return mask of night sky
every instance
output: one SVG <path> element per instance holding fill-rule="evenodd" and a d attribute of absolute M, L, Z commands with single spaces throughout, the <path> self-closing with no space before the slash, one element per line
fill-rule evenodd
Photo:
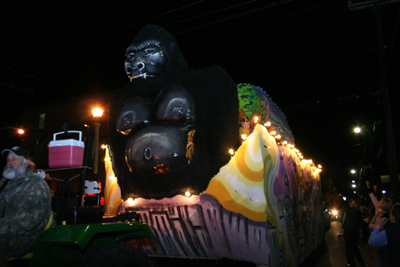
<path fill-rule="evenodd" d="M 23 122 L 20 111 L 32 105 L 45 104 L 58 99 L 118 89 L 128 82 L 123 67 L 124 53 L 139 29 L 147 24 L 155 24 L 163 27 L 174 35 L 190 68 L 197 69 L 217 65 L 226 69 L 236 83 L 250 83 L 263 88 L 286 115 L 296 140 L 296 145 L 306 157 L 323 166 L 323 176 L 333 179 L 339 190 L 344 190 L 351 177 L 349 173 L 362 155 L 362 142 L 368 142 L 370 138 L 357 136 L 351 131 L 357 123 L 365 125 L 372 133 L 372 125 L 377 122 L 374 134 L 374 146 L 376 150 L 382 146 L 384 156 L 386 149 L 384 118 L 382 112 L 377 34 L 374 10 L 364 9 L 350 12 L 347 1 L 319 1 L 315 0 L 277 1 L 124 1 L 118 4 L 107 1 L 82 1 L 78 4 L 62 1 L 8 1 L 1 2 L 1 74 L 0 95 L 3 114 L 0 127 L 19 127 Z M 400 3 L 387 4 L 381 11 L 383 32 L 395 135 L 400 137 L 400 109 L 398 104 L 400 79 L 399 70 L 399 50 L 400 44 L 398 16 Z M 0 129 L 0 135 L 4 141 L 7 137 L 5 131 Z M 397 138 L 396 143 L 399 149 L 400 142 Z"/>

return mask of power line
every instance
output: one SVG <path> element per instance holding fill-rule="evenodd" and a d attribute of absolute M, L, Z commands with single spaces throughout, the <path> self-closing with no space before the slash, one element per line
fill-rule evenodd
<path fill-rule="evenodd" d="M 175 33 L 170 33 L 174 36 L 207 26 L 228 20 L 253 13 L 262 10 L 290 2 L 292 0 L 283 0 L 278 2 L 253 9 L 249 11 L 242 12 L 236 15 L 208 23 L 203 24 Z M 287 15 L 276 18 L 263 22 L 254 25 L 231 31 L 221 35 L 203 40 L 198 42 L 197 43 L 203 43 L 216 38 L 228 35 L 251 28 L 253 28 L 270 22 L 287 18 L 294 15 L 298 15 L 308 11 L 322 7 L 333 3 L 339 0 L 334 0 L 329 2 L 298 11 L 299 12 L 293 12 Z M 323 14 L 312 17 L 309 17 L 289 23 L 277 25 L 276 27 L 264 29 L 259 31 L 255 31 L 233 37 L 230 39 L 235 39 L 261 32 L 270 30 L 274 28 L 285 26 L 301 22 L 307 20 L 323 16 L 325 16 L 332 13 L 339 12 L 342 10 L 332 12 Z M 125 48 L 121 49 L 115 50 L 102 55 L 82 60 L 66 65 L 58 67 L 60 68 L 70 67 L 79 64 L 84 63 L 106 57 L 112 54 L 125 51 Z M 250 3 L 256 1 L 252 0 L 241 4 L 231 6 L 214 11 L 189 19 L 166 25 L 164 27 L 186 22 L 193 19 L 206 16 L 210 14 L 214 14 L 220 12 Z M 124 37 L 119 39 L 115 39 L 112 41 L 94 46 L 91 47 L 91 49 L 105 44 L 110 43 L 124 39 L 127 37 Z M 68 54 L 63 54 L 62 57 L 80 52 L 87 49 L 83 49 L 81 50 L 72 52 Z M 186 47 L 191 46 L 195 43 L 191 43 L 191 44 L 180 46 L 182 48 Z M 124 28 L 132 26 L 137 24 L 137 23 L 122 27 Z M 154 17 L 158 17 L 164 14 L 172 12 L 170 11 Z M 228 39 L 224 39 L 225 42 Z M 48 70 L 44 72 L 48 72 Z"/>
<path fill-rule="evenodd" d="M 209 41 L 218 37 L 222 37 L 224 36 L 231 35 L 238 32 L 263 25 L 269 23 L 289 17 L 293 15 L 297 15 L 311 10 L 322 6 L 327 4 L 321 4 L 323 5 L 315 6 L 315 7 L 303 10 L 283 16 L 266 21 L 246 27 L 238 29 L 222 34 L 218 35 L 218 36 L 205 39 L 204 39 L 200 41 L 189 44 L 185 46 L 179 46 L 181 47 L 185 47 L 190 46 L 197 43 L 202 43 L 206 42 L 209 43 Z M 346 10 L 343 8 L 344 9 L 334 11 L 327 13 L 322 14 L 311 17 L 309 17 L 294 21 L 286 23 L 287 24 L 280 24 L 273 27 L 268 28 L 264 28 L 264 29 L 245 33 L 241 35 L 235 35 L 235 36 L 228 39 L 224 39 L 219 42 L 224 42 L 228 40 L 236 39 L 241 38 L 245 36 L 253 35 L 258 33 L 272 30 L 281 27 L 287 26 L 301 22 L 325 16 Z M 326 3 L 329 4 L 333 2 L 336 2 L 337 0 Z"/>
<path fill-rule="evenodd" d="M 273 7 L 293 1 L 291 0 L 281 0 L 281 1 L 266 5 L 262 7 L 256 8 L 249 11 L 246 11 L 236 15 L 230 16 L 229 17 L 214 21 L 213 22 L 205 23 L 201 25 L 175 33 L 175 35 L 178 35 L 184 33 L 207 26 L 208 26 L 225 21 L 247 15 L 263 10 Z M 220 10 L 218 12 L 222 11 L 224 10 Z"/>
<path fill-rule="evenodd" d="M 358 95 L 353 94 L 335 98 L 333 98 L 321 101 L 317 101 L 314 103 L 302 103 L 290 106 L 285 107 L 281 107 L 282 110 L 286 110 L 300 107 L 307 106 L 320 106 L 333 103 L 334 102 L 335 102 L 352 99 L 359 99 L 364 98 L 370 96 L 379 96 L 380 94 L 380 92 L 368 92 L 361 94 L 356 94 Z"/>
<path fill-rule="evenodd" d="M 55 53 L 66 49 L 73 46 L 107 35 L 142 23 L 149 20 L 163 16 L 188 7 L 194 5 L 198 4 L 205 0 L 199 1 L 163 13 L 146 19 L 140 21 L 135 23 L 124 26 L 119 28 L 100 35 L 94 36 L 96 37 L 89 38 L 80 42 L 76 42 L 75 44 L 62 48 L 47 54 Z M 59 56 L 54 57 L 50 58 L 53 60 L 62 57 L 64 57 L 78 53 L 86 50 L 95 48 L 127 39 L 128 37 L 125 36 L 117 39 L 113 39 L 112 41 L 105 42 L 85 48 L 78 50 L 73 51 L 69 53 L 65 53 Z M 258 0 L 252 0 L 247 2 L 231 6 L 224 8 L 195 17 L 166 25 L 163 27 L 168 27 L 172 25 L 184 23 L 184 22 L 205 16 L 241 6 L 257 1 Z M 126 49 L 118 49 L 105 55 L 113 54 L 116 52 L 120 52 Z M 83 62 L 87 62 L 92 59 L 85 59 L 77 63 Z M 103 56 L 98 56 L 93 59 L 94 60 L 105 57 Z M 280 2 L 287 2 L 292 0 L 283 0 Z M 75 65 L 75 63 L 73 63 L 68 66 Z M 65 67 L 67 66 L 62 66 Z"/>
<path fill-rule="evenodd" d="M 162 16 L 184 9 L 193 5 L 199 4 L 200 3 L 205 1 L 201 0 L 196 2 L 188 4 L 160 14 L 142 20 L 113 30 L 107 32 L 81 41 L 76 42 L 73 44 L 66 46 L 63 47 L 57 50 L 50 52 L 49 53 L 40 55 L 32 59 L 36 59 L 53 54 L 71 47 L 90 41 L 101 37 L 106 36 L 112 33 L 120 31 L 133 26 L 138 25 L 142 23 Z M 111 41 L 113 42 L 118 41 L 122 39 L 126 39 L 128 37 L 124 37 L 117 40 Z M 87 49 L 82 49 L 84 50 L 75 51 L 76 54 L 76 52 L 80 52 Z M 92 46 L 91 45 L 90 49 L 94 47 Z M 106 43 L 110 43 L 112 42 L 108 42 Z M 70 53 L 68 54 L 72 54 L 74 53 Z M 103 44 L 98 45 L 99 46 Z M 65 54 L 62 55 L 65 56 Z"/>

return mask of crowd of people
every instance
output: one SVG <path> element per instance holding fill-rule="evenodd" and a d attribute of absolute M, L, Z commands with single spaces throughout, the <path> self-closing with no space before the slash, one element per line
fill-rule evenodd
<path fill-rule="evenodd" d="M 371 185 L 367 180 L 366 184 L 369 191 L 369 197 L 363 197 L 361 196 L 356 199 L 350 201 L 349 205 L 346 204 L 342 205 L 344 213 L 342 220 L 343 232 L 345 243 L 348 266 L 352 267 L 356 267 L 356 261 L 362 266 L 366 266 L 358 247 L 358 242 L 361 236 L 361 242 L 366 242 L 374 248 L 376 264 L 380 267 L 389 267 L 400 266 L 400 199 L 398 195 L 391 194 L 387 196 L 380 193 L 376 185 Z"/>

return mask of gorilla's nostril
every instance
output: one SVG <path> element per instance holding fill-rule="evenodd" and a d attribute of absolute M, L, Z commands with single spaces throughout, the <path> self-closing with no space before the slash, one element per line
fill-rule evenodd
<path fill-rule="evenodd" d="M 138 63 L 134 66 L 139 70 L 143 70 L 145 68 L 145 64 L 142 62 Z"/>
<path fill-rule="evenodd" d="M 152 157 L 152 152 L 150 147 L 146 147 L 144 150 L 144 155 L 145 159 L 150 160 Z"/>

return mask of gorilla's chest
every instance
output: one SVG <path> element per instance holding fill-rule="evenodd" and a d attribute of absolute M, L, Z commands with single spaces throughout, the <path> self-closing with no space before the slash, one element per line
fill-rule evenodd
<path fill-rule="evenodd" d="M 188 90 L 181 85 L 169 85 L 161 89 L 158 96 L 154 98 L 148 98 L 137 96 L 131 96 L 125 99 L 121 104 L 117 112 L 116 123 L 117 131 L 128 136 L 127 137 L 125 160 L 131 171 L 143 176 L 152 174 L 163 173 L 178 169 L 190 163 L 193 153 L 193 141 L 195 122 L 196 109 L 193 97 Z"/>

